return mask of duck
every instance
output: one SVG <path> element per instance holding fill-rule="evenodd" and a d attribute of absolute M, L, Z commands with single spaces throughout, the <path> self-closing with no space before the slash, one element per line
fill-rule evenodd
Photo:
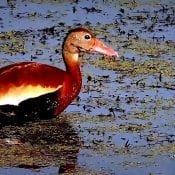
<path fill-rule="evenodd" d="M 40 118 L 42 119 L 59 116 L 67 107 L 78 95 L 82 87 L 82 78 L 80 66 L 80 60 L 79 56 L 80 52 L 97 52 L 109 56 L 119 57 L 118 52 L 106 45 L 101 40 L 96 38 L 93 32 L 86 28 L 82 27 L 77 27 L 69 31 L 63 42 L 62 49 L 62 55 L 65 66 L 65 70 L 56 67 L 48 64 L 44 64 L 37 62 L 29 61 L 14 63 L 0 68 L 0 122 L 4 120 L 5 121 L 10 118 L 17 119 L 17 121 L 24 121 L 29 120 L 33 118 Z"/>

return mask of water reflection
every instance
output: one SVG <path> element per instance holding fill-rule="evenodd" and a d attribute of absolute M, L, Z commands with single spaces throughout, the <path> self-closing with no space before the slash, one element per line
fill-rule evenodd
<path fill-rule="evenodd" d="M 36 170 L 34 169 L 40 170 L 40 168 L 49 167 L 51 166 L 58 167 L 58 174 L 65 173 L 69 173 L 69 172 L 73 173 L 76 171 L 77 163 L 77 156 L 79 151 L 80 145 L 80 140 L 74 128 L 65 119 L 59 118 L 60 119 L 43 120 L 32 122 L 26 123 L 20 126 L 14 125 L 3 126 L 0 131 L 0 155 L 1 153 L 0 167 L 16 167 L 21 168 L 21 172 L 28 171 L 27 169 Z M 50 170 L 51 171 L 55 170 L 52 167 Z M 19 169 L 17 172 L 19 173 Z"/>

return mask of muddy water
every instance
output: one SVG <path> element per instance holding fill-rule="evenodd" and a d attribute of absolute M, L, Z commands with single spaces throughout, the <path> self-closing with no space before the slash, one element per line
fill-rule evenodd
<path fill-rule="evenodd" d="M 66 32 L 72 27 L 83 25 L 94 30 L 98 37 L 117 50 L 121 56 L 119 60 L 104 58 L 100 55 L 83 55 L 82 66 L 83 80 L 84 84 L 78 100 L 74 101 L 61 116 L 67 121 L 63 124 L 56 120 L 25 124 L 27 125 L 22 127 L 8 126 L 1 129 L 1 149 L 0 174 L 58 174 L 58 172 L 65 174 L 86 174 L 147 175 L 174 175 L 175 165 L 175 81 L 175 65 L 175 1 L 142 0 L 132 1 L 125 0 L 119 1 L 73 1 L 21 0 L 13 1 L 0 1 L 0 65 L 3 66 L 14 62 L 31 60 L 49 64 L 64 68 L 61 57 L 61 44 Z M 10 146 L 4 143 L 4 137 L 25 139 L 21 144 Z"/>

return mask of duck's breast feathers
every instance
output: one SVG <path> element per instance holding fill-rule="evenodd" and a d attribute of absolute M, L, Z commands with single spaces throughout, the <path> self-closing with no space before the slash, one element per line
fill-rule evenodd
<path fill-rule="evenodd" d="M 26 99 L 35 97 L 52 92 L 53 92 L 61 88 L 63 84 L 65 73 L 65 71 L 49 65 L 36 63 L 32 62 L 20 62 L 22 63 L 13 64 L 0 69 L 0 105 L 7 104 L 15 104 L 15 105 Z"/>

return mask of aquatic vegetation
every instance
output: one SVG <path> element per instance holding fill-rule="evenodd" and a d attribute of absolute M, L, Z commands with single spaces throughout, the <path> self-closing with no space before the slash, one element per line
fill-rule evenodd
<path fill-rule="evenodd" d="M 24 53 L 25 51 L 24 44 L 24 40 L 20 32 L 17 32 L 14 31 L 10 32 L 1 32 L 0 35 L 0 52 L 8 53 L 14 55 L 12 54 L 20 53 Z"/>

